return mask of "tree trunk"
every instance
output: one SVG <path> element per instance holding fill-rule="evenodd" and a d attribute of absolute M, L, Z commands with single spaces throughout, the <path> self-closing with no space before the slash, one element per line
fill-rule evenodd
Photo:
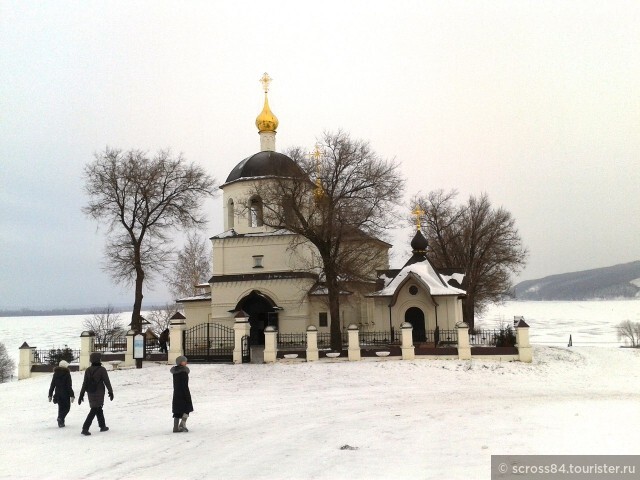
<path fill-rule="evenodd" d="M 473 295 L 469 295 L 467 292 L 467 297 L 462 300 L 463 314 L 463 320 L 472 330 L 474 327 L 474 316 L 475 312 L 474 305 L 475 304 Z"/>
<path fill-rule="evenodd" d="M 329 309 L 331 320 L 330 328 L 331 350 L 339 352 L 342 350 L 342 337 L 340 321 L 339 297 L 340 291 L 338 283 L 335 279 L 330 280 L 330 275 L 326 275 L 327 279 L 327 285 L 329 304 Z"/>
<path fill-rule="evenodd" d="M 143 296 L 143 283 L 145 274 L 142 266 L 140 254 L 140 246 L 139 244 L 134 247 L 134 255 L 136 275 L 135 284 L 135 294 L 131 325 L 131 329 L 141 333 L 142 329 L 141 312 Z"/>

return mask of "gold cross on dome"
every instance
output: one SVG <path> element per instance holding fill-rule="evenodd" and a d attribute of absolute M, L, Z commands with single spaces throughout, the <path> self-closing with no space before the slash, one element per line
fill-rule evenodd
<path fill-rule="evenodd" d="M 317 161 L 319 160 L 322 154 L 322 153 L 318 144 L 316 144 L 313 151 L 311 152 L 311 156 Z"/>
<path fill-rule="evenodd" d="M 421 224 L 420 217 L 425 214 L 425 211 L 421 209 L 419 205 L 416 205 L 414 209 L 411 213 L 416 216 L 416 224 L 417 230 L 421 231 Z"/>
<path fill-rule="evenodd" d="M 269 86 L 272 80 L 272 78 L 265 72 L 259 81 L 263 84 L 264 92 L 267 93 L 269 89 Z"/>

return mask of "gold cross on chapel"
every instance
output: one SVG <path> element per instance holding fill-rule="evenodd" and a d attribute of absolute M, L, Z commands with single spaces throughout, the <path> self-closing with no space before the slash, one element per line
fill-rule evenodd
<path fill-rule="evenodd" d="M 269 89 L 269 86 L 272 80 L 272 78 L 265 72 L 259 81 L 263 84 L 264 92 L 267 93 Z"/>
<path fill-rule="evenodd" d="M 416 205 L 414 209 L 411 213 L 416 216 L 416 226 L 418 231 L 422 230 L 421 229 L 421 222 L 420 217 L 425 214 L 425 211 L 421 209 L 419 205 Z"/>

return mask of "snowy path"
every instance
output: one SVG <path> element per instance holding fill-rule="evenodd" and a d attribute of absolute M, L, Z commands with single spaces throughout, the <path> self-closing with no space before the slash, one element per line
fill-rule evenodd
<path fill-rule="evenodd" d="M 94 424 L 92 437 L 82 437 L 78 432 L 89 407 L 73 405 L 65 430 L 55 427 L 55 407 L 46 401 L 49 376 L 0 385 L 0 437 L 4 446 L 0 452 L 0 478 L 107 478 L 320 479 L 489 478 L 490 454 L 640 454 L 640 351 L 625 349 L 536 347 L 534 364 L 448 361 L 444 360 L 390 361 L 371 360 L 353 363 L 281 363 L 273 365 L 191 365 L 191 388 L 196 410 L 189 421 L 189 434 L 171 434 L 171 379 L 166 365 L 152 365 L 140 370 L 125 370 L 111 373 L 116 398 L 104 406 L 109 432 L 99 433 Z M 73 373 L 74 385 L 78 393 L 82 377 Z"/>

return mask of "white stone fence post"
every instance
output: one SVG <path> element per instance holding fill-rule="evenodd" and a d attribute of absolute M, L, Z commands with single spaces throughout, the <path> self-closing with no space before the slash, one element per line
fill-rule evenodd
<path fill-rule="evenodd" d="M 134 358 L 134 337 L 136 334 L 136 330 L 131 329 L 126 332 L 126 347 L 124 365 L 126 367 L 132 367 L 136 365 L 136 361 Z"/>
<path fill-rule="evenodd" d="M 242 364 L 242 341 L 243 337 L 250 335 L 251 326 L 249 322 L 249 317 L 241 313 L 235 316 L 234 331 L 234 339 L 233 362 L 235 364 Z"/>
<path fill-rule="evenodd" d="M 403 322 L 401 326 L 402 344 L 401 348 L 402 352 L 402 360 L 415 360 L 415 347 L 413 343 L 413 333 L 412 335 L 413 328 L 412 324 L 408 322 Z"/>
<path fill-rule="evenodd" d="M 469 327 L 467 323 L 462 322 L 457 325 L 458 339 L 458 358 L 461 360 L 467 360 L 471 359 L 471 352 L 469 338 Z"/>
<path fill-rule="evenodd" d="M 265 338 L 264 361 L 266 363 L 272 363 L 276 362 L 277 354 L 277 331 L 276 327 L 270 325 L 265 328 L 264 332 Z"/>
<path fill-rule="evenodd" d="M 319 358 L 319 353 L 317 343 L 317 328 L 311 324 L 307 329 L 307 338 L 306 361 L 317 361 Z"/>
<path fill-rule="evenodd" d="M 358 326 L 352 323 L 348 327 L 348 357 L 349 361 L 357 361 L 361 360 L 361 353 L 359 339 L 359 331 Z"/>
<path fill-rule="evenodd" d="M 516 326 L 516 343 L 518 350 L 518 354 L 520 362 L 528 363 L 532 363 L 532 350 L 529 339 L 529 325 L 521 318 Z"/>
<path fill-rule="evenodd" d="M 95 336 L 94 332 L 90 331 L 83 331 L 81 334 L 80 357 L 79 362 L 79 370 L 83 371 L 88 368 L 91 364 L 90 360 L 90 356 L 94 351 Z"/>
<path fill-rule="evenodd" d="M 167 364 L 174 364 L 177 357 L 184 355 L 183 340 L 183 333 L 186 328 L 186 323 L 184 317 L 181 315 L 179 316 L 183 318 L 177 318 L 175 314 L 170 323 L 170 346 L 167 359 Z"/>
<path fill-rule="evenodd" d="M 18 379 L 19 380 L 25 379 L 31 377 L 31 370 L 34 363 L 35 347 L 30 347 L 25 341 L 19 349 Z"/>

